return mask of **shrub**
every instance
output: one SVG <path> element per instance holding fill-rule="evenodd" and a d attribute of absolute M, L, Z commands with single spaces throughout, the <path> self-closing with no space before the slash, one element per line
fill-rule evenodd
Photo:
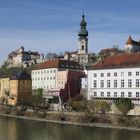
<path fill-rule="evenodd" d="M 96 101 L 95 104 L 95 108 L 97 112 L 99 112 L 104 113 L 110 109 L 110 106 L 108 102 L 104 101 Z"/>
<path fill-rule="evenodd" d="M 134 107 L 133 103 L 132 103 L 131 99 L 127 98 L 120 98 L 116 99 L 115 103 L 117 107 L 123 114 L 127 114 L 128 111 Z"/>

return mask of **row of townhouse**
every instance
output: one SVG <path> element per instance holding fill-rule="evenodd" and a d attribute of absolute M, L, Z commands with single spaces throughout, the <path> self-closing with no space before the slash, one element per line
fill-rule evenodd
<path fill-rule="evenodd" d="M 78 94 L 80 94 L 81 82 L 80 80 L 83 73 L 83 69 L 77 62 L 66 60 L 62 60 L 57 59 L 53 60 L 45 61 L 45 62 L 38 65 L 33 69 L 31 73 L 32 81 L 32 86 L 33 92 L 34 90 L 39 88 L 43 89 L 43 98 L 50 103 L 52 103 L 54 109 L 61 109 L 61 107 L 69 98 L 74 97 Z"/>
<path fill-rule="evenodd" d="M 87 72 L 87 97 L 90 101 L 92 99 L 103 100 L 107 100 L 111 101 L 115 99 L 116 98 L 122 98 L 126 97 L 127 98 L 131 98 L 134 103 L 136 104 L 140 104 L 140 53 L 133 53 L 129 54 L 122 54 L 110 56 L 105 58 L 105 59 L 98 62 L 90 67 Z"/>

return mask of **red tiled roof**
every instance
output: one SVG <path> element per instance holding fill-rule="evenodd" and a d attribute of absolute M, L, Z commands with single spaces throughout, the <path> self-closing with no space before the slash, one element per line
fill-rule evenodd
<path fill-rule="evenodd" d="M 127 44 L 132 44 L 139 45 L 140 47 L 140 41 L 138 41 L 138 42 L 133 40 L 131 36 L 129 36 L 127 41 L 126 44 L 129 45 Z"/>
<path fill-rule="evenodd" d="M 57 59 L 53 59 L 55 60 L 50 60 L 46 61 L 43 63 L 37 65 L 34 69 L 35 70 L 43 69 L 52 68 L 60 68 L 67 69 L 65 68 L 70 69 L 77 69 L 82 70 L 83 69 L 80 64 L 74 61 L 63 60 Z"/>
<path fill-rule="evenodd" d="M 133 53 L 129 54 L 125 54 L 115 55 L 107 57 L 103 60 L 98 62 L 89 68 L 90 69 L 101 69 L 114 68 L 118 68 L 133 67 L 137 67 L 139 66 L 140 68 L 140 53 Z"/>

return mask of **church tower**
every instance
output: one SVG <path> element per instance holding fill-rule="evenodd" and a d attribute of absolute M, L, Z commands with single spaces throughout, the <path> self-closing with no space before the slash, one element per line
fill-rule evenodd
<path fill-rule="evenodd" d="M 82 20 L 80 24 L 80 30 L 78 34 L 79 38 L 78 39 L 78 60 L 80 64 L 87 64 L 88 62 L 88 37 L 87 39 L 88 35 L 88 31 L 86 30 L 86 26 L 87 24 L 85 20 L 85 16 L 83 13 L 82 18 Z"/>

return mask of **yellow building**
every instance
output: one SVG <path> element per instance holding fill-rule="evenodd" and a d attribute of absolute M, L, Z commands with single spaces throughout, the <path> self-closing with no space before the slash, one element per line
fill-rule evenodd
<path fill-rule="evenodd" d="M 11 78 L 5 77 L 1 77 L 0 82 L 0 98 L 3 97 L 7 96 L 9 93 L 9 85 L 10 81 L 9 83 L 10 79 Z"/>
<path fill-rule="evenodd" d="M 25 103 L 28 101 L 29 101 L 29 100 L 31 96 L 31 76 L 25 71 L 21 71 L 17 73 L 10 78 L 10 92 L 8 102 L 8 104 L 13 105 Z"/>

